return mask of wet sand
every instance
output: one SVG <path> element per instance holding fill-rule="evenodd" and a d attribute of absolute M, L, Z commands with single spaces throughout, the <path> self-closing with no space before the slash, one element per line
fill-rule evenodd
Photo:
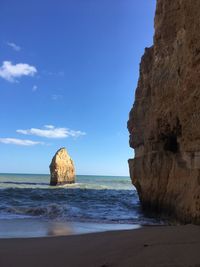
<path fill-rule="evenodd" d="M 111 224 L 90 222 L 81 222 L 59 221 L 47 220 L 35 218 L 18 219 L 0 219 L 0 241 L 2 237 L 3 238 L 19 238 L 42 237 L 64 236 L 81 234 L 103 232 L 107 231 L 122 230 L 129 230 L 141 228 L 141 225 L 131 224 L 119 224 L 115 223 Z"/>
<path fill-rule="evenodd" d="M 200 226 L 187 225 L 185 226 L 160 226 L 146 227 L 136 230 L 128 230 L 107 232 L 64 236 L 57 237 L 27 238 L 0 239 L 0 267 L 77 267 L 81 266 L 86 267 L 155 267 L 167 267 L 171 266 L 176 267 L 200 267 Z"/>

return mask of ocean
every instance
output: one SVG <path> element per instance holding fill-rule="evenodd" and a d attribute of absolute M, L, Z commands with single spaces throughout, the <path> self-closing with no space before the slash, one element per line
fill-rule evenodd
<path fill-rule="evenodd" d="M 28 237 L 56 235 L 63 235 L 111 230 L 122 229 L 132 229 L 137 228 L 144 224 L 158 224 L 159 222 L 154 219 L 146 217 L 142 212 L 137 193 L 131 182 L 129 177 L 105 176 L 99 176 L 77 175 L 75 184 L 60 186 L 49 186 L 50 175 L 26 174 L 0 174 L 0 238 L 5 237 Z"/>

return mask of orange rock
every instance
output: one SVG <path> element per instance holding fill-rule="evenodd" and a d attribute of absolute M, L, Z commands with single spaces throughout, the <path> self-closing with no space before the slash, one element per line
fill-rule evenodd
<path fill-rule="evenodd" d="M 68 154 L 65 148 L 62 148 L 58 150 L 54 156 L 49 167 L 50 167 L 51 178 L 50 181 L 50 185 L 57 185 L 74 183 L 75 181 L 75 170 L 74 165 L 72 160 Z"/>
<path fill-rule="evenodd" d="M 159 213 L 165 213 L 181 221 L 186 222 L 200 223 L 200 29 L 200 0 L 194 0 L 190 1 L 186 0 L 157 0 L 157 6 L 155 18 L 155 27 L 154 44 L 151 48 L 147 48 L 141 62 L 140 69 L 140 76 L 135 95 L 135 101 L 132 109 L 129 115 L 128 127 L 130 134 L 130 146 L 135 149 L 135 158 L 129 161 L 130 173 L 133 183 L 136 187 L 143 207 L 149 210 L 155 211 Z"/>

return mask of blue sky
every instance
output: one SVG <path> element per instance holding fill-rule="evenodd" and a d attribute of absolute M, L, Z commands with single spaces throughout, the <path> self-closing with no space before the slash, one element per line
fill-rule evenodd
<path fill-rule="evenodd" d="M 133 156 L 133 150 L 129 148 L 126 125 L 129 111 L 133 103 L 139 72 L 139 63 L 145 47 L 151 46 L 153 41 L 153 20 L 155 9 L 155 0 L 69 0 L 44 0 L 40 1 L 32 0 L 1 0 L 0 5 L 0 107 L 0 172 L 35 173 L 48 173 L 50 160 L 58 148 L 65 146 L 75 163 L 77 174 L 128 175 L 127 159 Z"/>

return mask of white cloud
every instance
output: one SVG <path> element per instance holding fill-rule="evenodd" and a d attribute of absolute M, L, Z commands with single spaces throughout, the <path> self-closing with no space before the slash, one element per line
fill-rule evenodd
<path fill-rule="evenodd" d="M 50 129 L 54 129 L 54 126 L 52 125 L 44 125 L 44 127 Z"/>
<path fill-rule="evenodd" d="M 36 86 L 35 84 L 32 88 L 32 91 L 35 92 L 38 88 L 37 84 Z"/>
<path fill-rule="evenodd" d="M 7 45 L 11 47 L 12 49 L 16 51 L 20 51 L 21 49 L 21 47 L 12 42 L 7 42 Z"/>
<path fill-rule="evenodd" d="M 32 135 L 49 138 L 61 138 L 74 137 L 78 137 L 86 134 L 85 132 L 79 131 L 71 130 L 67 128 L 56 128 L 55 126 L 51 125 L 46 125 L 45 124 L 44 129 L 34 128 L 23 130 L 21 129 L 17 130 L 17 133 L 20 133 L 26 135 Z"/>
<path fill-rule="evenodd" d="M 0 77 L 10 82 L 15 82 L 17 77 L 18 78 L 19 78 L 23 76 L 33 76 L 36 74 L 37 70 L 35 67 L 25 63 L 19 63 L 15 65 L 10 61 L 4 61 L 1 67 L 0 68 Z"/>
<path fill-rule="evenodd" d="M 19 139 L 15 138 L 0 138 L 0 143 L 7 144 L 11 144 L 23 146 L 31 146 L 40 144 L 44 144 L 43 142 L 39 142 L 30 140 Z"/>

